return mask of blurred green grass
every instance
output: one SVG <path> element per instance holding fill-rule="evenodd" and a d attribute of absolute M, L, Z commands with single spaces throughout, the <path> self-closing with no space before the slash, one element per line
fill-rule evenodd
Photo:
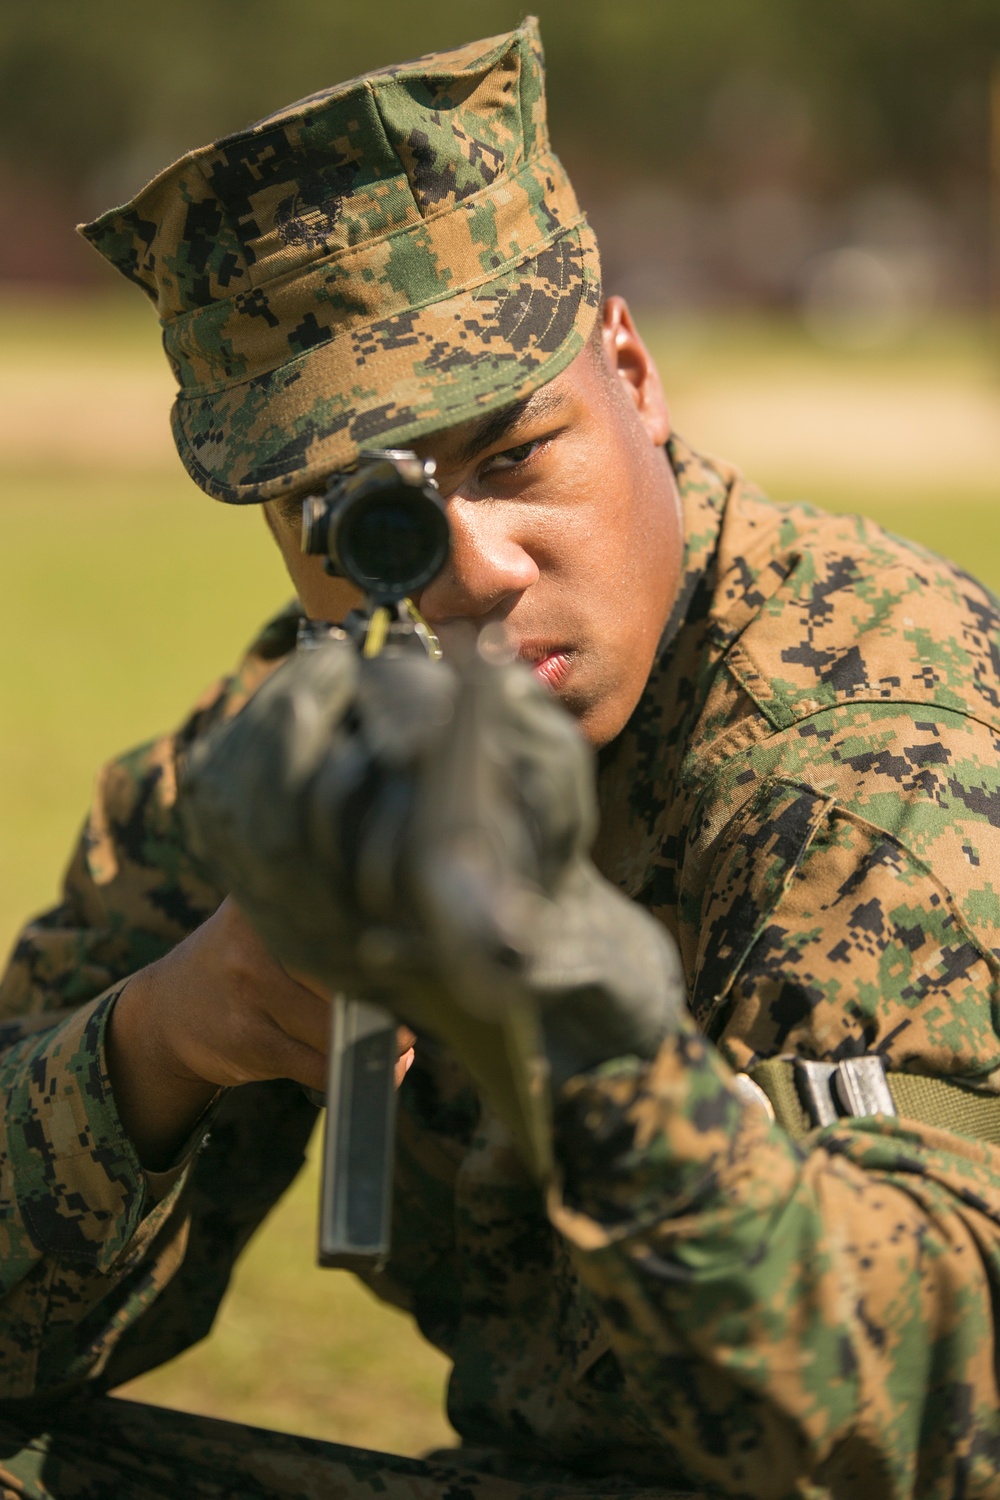
<path fill-rule="evenodd" d="M 258 513 L 213 504 L 158 453 L 128 468 L 109 447 L 107 463 L 66 464 L 64 446 L 55 467 L 41 451 L 32 466 L 6 458 L 0 441 L 0 674 L 3 714 L 0 732 L 0 943 L 6 948 L 25 916 L 54 900 L 62 866 L 86 808 L 95 771 L 104 758 L 177 722 L 204 688 L 231 665 L 260 622 L 286 599 L 289 590 Z M 249 1247 L 211 1340 L 128 1388 L 135 1397 L 371 1447 L 414 1453 L 451 1440 L 441 1405 L 446 1362 L 422 1342 L 406 1318 L 376 1302 L 347 1276 L 313 1268 L 316 1170 L 313 1162 Z M 793 326 L 738 319 L 692 327 L 650 320 L 644 325 L 678 409 L 709 398 L 718 380 L 759 392 L 770 379 L 816 389 L 818 403 L 832 382 L 864 381 L 865 392 L 899 391 L 915 380 L 995 394 L 995 371 L 978 330 L 958 323 L 927 330 L 904 349 L 866 358 L 818 350 Z M 949 556 L 1000 590 L 1000 475 L 985 465 L 948 484 L 946 460 L 925 482 L 872 480 L 861 460 L 850 480 L 825 474 L 821 465 L 780 462 L 780 450 L 772 471 L 752 474 L 780 499 L 808 498 L 833 509 L 858 511 Z M 83 422 L 101 370 L 147 379 L 160 365 L 153 320 L 140 298 L 0 305 L 0 349 L 7 370 L 48 370 L 77 380 Z"/>
<path fill-rule="evenodd" d="M 202 689 L 233 664 L 259 622 L 290 593 L 258 513 L 209 504 L 181 475 L 66 472 L 31 476 L 0 472 L 0 510 L 5 544 L 0 555 L 0 608 L 6 712 L 0 743 L 0 810 L 4 837 L 0 852 L 0 934 L 7 939 L 26 907 L 50 899 L 61 859 L 87 806 L 94 771 L 107 756 L 179 721 Z"/>

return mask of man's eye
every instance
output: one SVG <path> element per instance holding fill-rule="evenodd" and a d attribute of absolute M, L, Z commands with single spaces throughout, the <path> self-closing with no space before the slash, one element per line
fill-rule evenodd
<path fill-rule="evenodd" d="M 483 466 L 485 472 L 492 472 L 509 470 L 526 461 L 540 445 L 540 440 L 531 440 L 492 456 Z"/>

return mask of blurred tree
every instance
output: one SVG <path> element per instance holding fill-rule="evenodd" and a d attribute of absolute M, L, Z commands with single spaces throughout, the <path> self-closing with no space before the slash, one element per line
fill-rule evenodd
<path fill-rule="evenodd" d="M 698 193 L 723 195 L 747 184 L 787 184 L 815 195 L 840 195 L 869 180 L 900 180 L 941 196 L 958 177 L 981 183 L 983 201 L 988 174 L 988 81 L 993 60 L 1000 55 L 1000 2 L 994 0 L 645 0 L 536 0 L 549 57 L 551 113 L 555 142 L 587 200 L 606 198 L 623 183 L 664 179 Z M 232 130 L 290 100 L 371 67 L 507 29 L 518 21 L 523 8 L 512 0 L 306 0 L 177 0 L 143 8 L 124 0 L 0 0 L 0 163 L 18 180 L 46 180 L 78 214 L 89 215 L 130 194 L 179 152 Z"/>
<path fill-rule="evenodd" d="M 986 92 L 991 60 L 1000 52 L 1000 7 L 995 0 L 725 0 L 615 0 L 537 0 L 549 55 L 553 115 L 561 148 L 621 172 L 697 171 L 712 140 L 713 100 L 731 78 L 750 75 L 794 86 L 809 103 L 819 162 L 837 174 L 902 173 L 931 177 L 951 169 L 958 137 L 981 158 L 985 152 Z M 367 68 L 516 25 L 523 8 L 510 0 L 381 0 L 371 6 L 313 0 L 174 0 L 167 6 L 137 7 L 128 0 L 0 0 L 0 150 L 26 164 L 78 185 L 137 140 L 183 148 L 227 131 L 292 98 Z M 979 93 L 979 123 L 966 103 L 970 92 Z"/>

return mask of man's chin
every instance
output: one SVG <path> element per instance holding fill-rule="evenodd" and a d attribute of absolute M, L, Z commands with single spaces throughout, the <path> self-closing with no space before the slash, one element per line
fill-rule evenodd
<path fill-rule="evenodd" d="M 575 721 L 582 736 L 595 751 L 615 738 L 624 726 L 628 715 L 622 714 L 613 700 L 613 696 L 589 691 L 585 683 L 579 682 L 572 676 L 561 689 L 549 689 L 552 695 Z"/>
<path fill-rule="evenodd" d="M 634 701 L 622 691 L 623 684 L 617 681 L 612 683 L 589 681 L 584 664 L 581 660 L 562 690 L 557 691 L 554 695 L 575 720 L 582 736 L 595 751 L 601 749 L 619 736 L 627 724 L 641 693 L 637 694 Z"/>

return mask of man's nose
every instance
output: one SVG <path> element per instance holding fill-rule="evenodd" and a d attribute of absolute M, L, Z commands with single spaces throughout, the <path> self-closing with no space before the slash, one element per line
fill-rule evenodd
<path fill-rule="evenodd" d="M 488 501 L 467 501 L 455 497 L 448 503 L 448 515 L 451 528 L 451 553 L 441 573 L 421 593 L 418 606 L 430 623 L 441 623 L 452 618 L 483 618 L 513 600 L 534 584 L 539 576 L 539 566 L 512 524 L 508 508 Z"/>

